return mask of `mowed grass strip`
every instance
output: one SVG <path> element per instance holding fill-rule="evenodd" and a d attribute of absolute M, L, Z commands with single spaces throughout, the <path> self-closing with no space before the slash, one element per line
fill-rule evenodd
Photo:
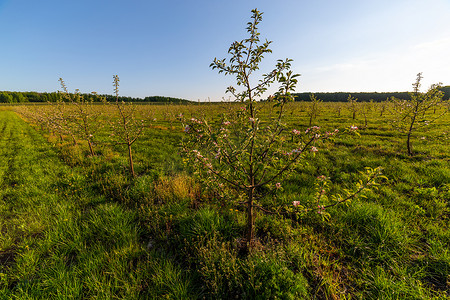
<path fill-rule="evenodd" d="M 169 297 L 190 298 L 189 282 L 178 268 L 169 261 L 162 261 L 159 254 L 146 251 L 139 241 L 138 219 L 135 213 L 95 193 L 87 176 L 83 174 L 82 169 L 71 168 L 63 163 L 56 152 L 43 137 L 11 111 L 0 111 L 0 299 L 127 299 Z"/>

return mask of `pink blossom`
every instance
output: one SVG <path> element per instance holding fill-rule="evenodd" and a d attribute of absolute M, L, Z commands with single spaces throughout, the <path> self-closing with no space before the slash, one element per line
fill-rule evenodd
<path fill-rule="evenodd" d="M 295 129 L 291 131 L 293 132 L 292 133 L 296 135 L 299 135 L 300 133 L 300 131 Z"/>
<path fill-rule="evenodd" d="M 255 119 L 250 117 L 249 120 L 250 122 L 254 123 L 255 121 Z"/>
<path fill-rule="evenodd" d="M 227 126 L 231 124 L 231 122 L 227 121 L 222 124 Z"/>
<path fill-rule="evenodd" d="M 290 152 L 290 154 L 297 153 L 301 153 L 301 149 L 299 148 L 297 149 L 295 149 Z"/>
<path fill-rule="evenodd" d="M 197 150 L 196 151 L 195 149 L 191 151 L 195 154 L 196 154 L 197 158 L 200 159 L 204 159 L 203 155 Z"/>
<path fill-rule="evenodd" d="M 358 129 L 358 127 L 353 125 L 350 127 L 350 131 L 354 131 Z"/>
<path fill-rule="evenodd" d="M 281 183 L 277 182 L 279 183 L 276 183 L 276 188 L 279 189 L 281 188 Z"/>
<path fill-rule="evenodd" d="M 294 206 L 299 206 L 300 205 L 300 201 L 293 201 L 292 204 Z"/>
<path fill-rule="evenodd" d="M 317 212 L 318 214 L 322 214 L 325 209 L 326 208 L 322 205 L 318 205 L 317 208 L 318 206 L 318 211 Z"/>
<path fill-rule="evenodd" d="M 311 152 L 318 152 L 318 149 L 314 146 L 311 147 Z"/>

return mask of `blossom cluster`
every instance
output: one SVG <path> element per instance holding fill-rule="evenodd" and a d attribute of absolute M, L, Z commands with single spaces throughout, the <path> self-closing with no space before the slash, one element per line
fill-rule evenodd
<path fill-rule="evenodd" d="M 322 205 L 317 205 L 318 209 L 317 213 L 319 214 L 323 214 L 324 210 L 325 212 L 325 207 Z"/>
<path fill-rule="evenodd" d="M 302 152 L 302 149 L 301 148 L 297 148 L 292 150 L 289 152 L 285 152 L 284 154 L 289 156 L 294 154 L 298 154 Z"/>
<path fill-rule="evenodd" d="M 314 126 L 310 128 L 308 128 L 305 130 L 305 134 L 309 133 L 311 131 L 316 131 L 320 129 L 320 127 L 318 126 Z"/>
<path fill-rule="evenodd" d="M 195 149 L 191 151 L 196 155 L 196 156 L 199 161 L 208 169 L 208 173 L 211 173 L 212 168 L 213 168 L 212 164 L 208 161 L 208 158 L 203 156 L 198 150 Z"/>
<path fill-rule="evenodd" d="M 200 124 L 204 124 L 203 123 L 202 121 L 195 118 L 191 118 L 190 121 L 194 123 Z"/>
<path fill-rule="evenodd" d="M 331 137 L 336 135 L 339 131 L 340 130 L 336 129 L 332 132 L 325 132 L 324 137 L 327 138 Z"/>

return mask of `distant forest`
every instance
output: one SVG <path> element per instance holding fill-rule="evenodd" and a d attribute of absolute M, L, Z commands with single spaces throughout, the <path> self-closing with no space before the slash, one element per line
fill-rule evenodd
<path fill-rule="evenodd" d="M 311 101 L 310 96 L 313 93 L 316 97 L 324 102 L 346 102 L 349 96 L 350 95 L 356 98 L 361 102 L 366 102 L 370 101 L 379 102 L 385 101 L 390 98 L 393 97 L 401 99 L 411 99 L 408 92 L 385 92 L 380 93 L 374 92 L 363 92 L 351 93 L 345 92 L 315 93 L 306 92 L 302 93 L 298 93 L 294 94 L 295 101 Z M 445 86 L 440 89 L 445 93 L 443 99 L 450 99 L 450 86 Z"/>
<path fill-rule="evenodd" d="M 382 102 L 391 97 L 395 97 L 401 99 L 410 99 L 409 92 L 388 92 L 384 93 L 372 92 L 360 92 L 356 93 L 340 92 L 334 92 L 324 93 L 320 92 L 316 93 L 305 92 L 303 93 L 294 93 L 295 101 L 310 101 L 310 95 L 313 94 L 319 99 L 325 102 L 346 102 L 350 94 L 361 102 L 369 102 L 367 101 Z M 0 103 L 22 103 L 33 102 L 38 103 L 55 102 L 63 98 L 61 94 L 57 92 L 45 93 L 47 92 L 20 92 L 0 91 Z M 188 103 L 192 101 L 184 99 L 160 96 L 151 96 L 143 98 L 138 98 L 119 96 L 119 101 L 138 103 Z M 104 97 L 108 102 L 115 102 L 117 98 L 113 95 L 81 94 L 87 99 L 91 99 L 95 102 L 99 102 Z M 444 93 L 444 99 L 450 99 L 450 86 L 446 86 L 441 89 Z"/>
<path fill-rule="evenodd" d="M 33 102 L 38 103 L 55 102 L 59 100 L 63 100 L 62 94 L 57 92 L 53 92 L 49 93 L 45 92 L 20 92 L 0 91 L 0 103 L 22 103 Z M 189 100 L 170 97 L 158 96 L 151 96 L 143 98 L 135 98 L 131 97 L 119 96 L 119 101 L 139 103 L 147 103 L 151 102 L 158 103 L 186 103 L 190 102 Z M 96 102 L 100 102 L 102 98 L 106 99 L 109 102 L 116 102 L 116 97 L 112 95 L 83 94 L 82 94 L 86 99 L 90 99 Z"/>

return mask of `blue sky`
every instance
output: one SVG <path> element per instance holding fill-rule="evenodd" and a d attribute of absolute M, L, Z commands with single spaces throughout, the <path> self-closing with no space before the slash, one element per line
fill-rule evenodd
<path fill-rule="evenodd" d="M 261 37 L 272 41 L 273 53 L 267 56 L 261 66 L 263 72 L 271 71 L 277 59 L 293 58 L 293 71 L 301 74 L 297 92 L 349 91 L 409 91 L 418 71 L 424 73 L 423 87 L 439 82 L 450 86 L 450 0 L 380 0 L 376 1 L 354 0 L 318 0 L 314 1 L 292 0 L 212 0 L 192 1 L 163 0 L 159 1 L 117 0 L 0 0 L 0 90 L 52 92 L 60 89 L 58 78 L 63 77 L 71 91 L 79 88 L 83 92 L 113 93 L 112 76 L 117 73 L 121 79 L 120 95 L 139 97 L 159 95 L 205 101 L 209 97 L 212 101 L 222 99 L 227 86 L 234 83 L 233 79 L 210 69 L 209 65 L 215 57 L 226 58 L 229 44 L 246 37 L 246 23 L 250 21 L 251 9 L 257 8 L 264 13 L 260 29 Z"/>

